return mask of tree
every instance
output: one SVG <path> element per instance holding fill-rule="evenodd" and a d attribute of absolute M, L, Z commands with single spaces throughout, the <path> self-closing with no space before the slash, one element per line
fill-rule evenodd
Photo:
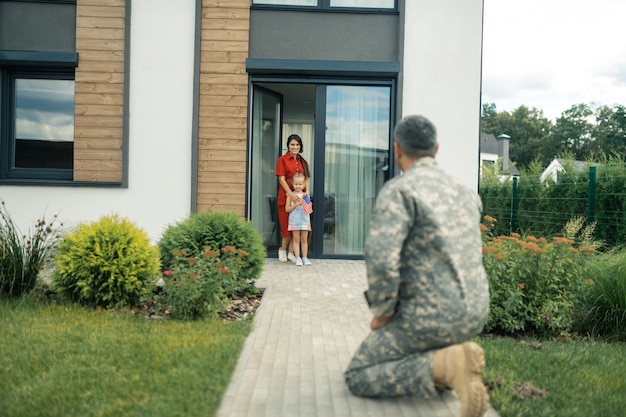
<path fill-rule="evenodd" d="M 593 111 L 588 104 L 576 104 L 569 109 L 564 111 L 556 120 L 550 141 L 560 152 L 565 151 L 570 151 L 576 160 L 584 160 L 591 154 L 594 147 L 594 137 L 593 132 L 594 128 L 593 119 Z"/>
<path fill-rule="evenodd" d="M 624 155 L 626 152 L 626 108 L 622 105 L 614 105 L 612 108 L 608 106 L 601 106 L 596 111 L 596 125 L 593 134 L 595 140 L 593 149 L 595 153 L 604 154 Z"/>
<path fill-rule="evenodd" d="M 552 150 L 545 146 L 551 133 L 552 124 L 544 115 L 542 110 L 520 106 L 511 113 L 505 111 L 498 113 L 494 103 L 485 103 L 482 108 L 481 131 L 485 133 L 492 133 L 496 136 L 506 134 L 511 137 L 509 155 L 511 160 L 516 163 L 518 167 L 523 168 L 527 166 L 541 154 L 541 161 L 547 165 L 553 156 Z"/>
<path fill-rule="evenodd" d="M 495 135 L 506 134 L 511 137 L 509 152 L 510 159 L 515 162 L 520 170 L 537 171 L 541 165 L 546 166 L 558 155 L 570 155 L 572 159 L 594 161 L 613 155 L 619 156 L 626 154 L 626 106 L 617 104 L 611 106 L 592 104 L 577 104 L 562 113 L 554 124 L 544 117 L 542 110 L 521 106 L 510 113 L 506 111 L 498 112 L 495 103 L 486 103 L 482 105 L 481 132 Z"/>

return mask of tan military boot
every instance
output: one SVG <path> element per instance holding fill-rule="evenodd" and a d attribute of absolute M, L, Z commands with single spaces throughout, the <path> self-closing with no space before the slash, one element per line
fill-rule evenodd
<path fill-rule="evenodd" d="M 436 388 L 454 390 L 459 399 L 461 406 L 461 417 L 482 417 L 489 406 L 489 400 L 487 392 L 481 378 L 485 363 L 483 350 L 476 343 L 468 342 L 463 344 L 455 345 L 436 351 L 432 363 L 432 373 Z"/>

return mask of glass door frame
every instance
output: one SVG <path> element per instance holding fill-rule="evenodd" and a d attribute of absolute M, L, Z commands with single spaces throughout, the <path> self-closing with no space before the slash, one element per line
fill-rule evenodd
<path fill-rule="evenodd" d="M 396 167 L 393 149 L 393 131 L 396 122 L 397 94 L 397 80 L 391 77 L 371 78 L 352 77 L 336 78 L 312 77 L 308 78 L 286 77 L 275 77 L 264 75 L 250 75 L 249 80 L 250 113 L 249 124 L 249 131 L 252 132 L 252 108 L 253 90 L 258 83 L 269 84 L 273 83 L 314 84 L 316 91 L 314 125 L 314 139 L 312 172 L 316 174 L 316 179 L 313 183 L 313 196 L 320 196 L 324 196 L 324 181 L 321 180 L 325 174 L 326 120 L 326 87 L 330 85 L 363 86 L 386 86 L 390 87 L 389 130 L 389 180 L 395 176 Z M 363 255 L 343 254 L 328 254 L 323 252 L 323 239 L 317 237 L 323 235 L 324 225 L 323 216 L 312 216 L 312 240 L 309 247 L 309 251 L 313 257 L 320 259 L 363 259 Z M 251 183 L 247 185 L 248 194 L 246 200 L 250 206 L 252 199 Z M 320 207 L 320 203 L 314 203 L 314 208 Z M 321 206 L 323 211 L 323 197 Z M 247 178 L 250 180 L 250 173 Z"/>

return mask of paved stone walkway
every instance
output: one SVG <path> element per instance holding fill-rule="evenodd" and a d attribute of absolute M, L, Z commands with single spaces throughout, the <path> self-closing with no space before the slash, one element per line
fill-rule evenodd
<path fill-rule="evenodd" d="M 256 314 L 254 327 L 245 344 L 232 379 L 217 413 L 218 417 L 422 417 L 458 417 L 460 406 L 455 395 L 449 391 L 440 397 L 427 400 L 414 398 L 375 400 L 356 397 L 349 393 L 343 381 L 343 372 L 357 347 L 368 332 L 371 315 L 364 301 L 362 294 L 366 287 L 364 261 L 312 259 L 313 267 L 301 267 L 279 263 L 274 257 L 266 260 L 263 273 L 256 286 L 265 289 L 261 305 Z M 499 417 L 490 407 L 486 417 Z"/>

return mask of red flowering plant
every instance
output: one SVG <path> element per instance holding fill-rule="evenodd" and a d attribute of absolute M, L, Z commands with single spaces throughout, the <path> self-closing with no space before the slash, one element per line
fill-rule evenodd
<path fill-rule="evenodd" d="M 570 331 L 573 324 L 573 312 L 575 299 L 588 281 L 585 275 L 587 262 L 595 250 L 594 246 L 585 244 L 566 237 L 538 238 L 532 235 L 522 236 L 514 232 L 509 236 L 495 236 L 491 233 L 497 220 L 489 216 L 485 216 L 481 228 L 483 239 L 483 261 L 488 277 L 490 288 L 490 315 L 484 330 L 508 334 L 527 333 L 545 336 Z"/>
<path fill-rule="evenodd" d="M 199 256 L 187 256 L 186 250 L 174 250 L 172 253 L 174 257 L 173 268 L 163 271 L 163 284 L 161 298 L 166 310 L 172 318 L 183 320 L 196 320 L 212 316 L 223 310 L 228 304 L 229 296 L 236 292 L 239 272 L 244 258 L 248 254 L 244 251 L 228 245 L 219 251 L 205 246 Z"/>

